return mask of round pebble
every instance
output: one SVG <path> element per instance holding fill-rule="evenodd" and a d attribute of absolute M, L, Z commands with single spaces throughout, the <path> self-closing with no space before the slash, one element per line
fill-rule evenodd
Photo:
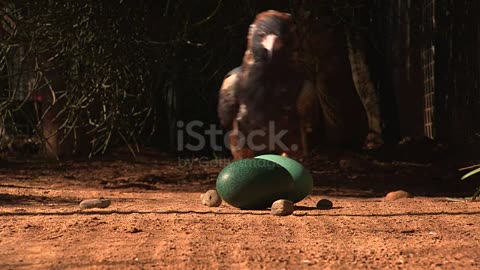
<path fill-rule="evenodd" d="M 103 198 L 99 198 L 97 199 L 90 199 L 84 200 L 79 204 L 80 209 L 103 208 L 107 208 L 109 205 L 110 207 L 111 201 L 108 199 Z"/>
<path fill-rule="evenodd" d="M 393 201 L 404 198 L 412 198 L 413 196 L 408 192 L 401 190 L 396 190 L 398 191 L 393 191 L 388 193 L 385 197 L 385 201 Z"/>
<path fill-rule="evenodd" d="M 209 207 L 217 207 L 221 205 L 222 201 L 217 191 L 215 190 L 210 190 L 205 193 L 201 195 L 201 199 L 202 203 L 203 204 Z"/>
<path fill-rule="evenodd" d="M 271 214 L 273 215 L 280 216 L 284 216 L 291 215 L 294 211 L 294 206 L 293 202 L 288 200 L 281 199 L 274 202 L 273 203 L 271 207 Z"/>
<path fill-rule="evenodd" d="M 327 199 L 322 199 L 317 202 L 316 207 L 319 209 L 330 209 L 334 206 L 333 205 L 332 201 L 331 201 Z"/>

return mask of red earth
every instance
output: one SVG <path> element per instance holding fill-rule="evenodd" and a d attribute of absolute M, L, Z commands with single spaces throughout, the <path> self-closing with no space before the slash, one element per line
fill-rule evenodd
<path fill-rule="evenodd" d="M 271 215 L 269 210 L 246 211 L 237 209 L 224 203 L 218 208 L 202 206 L 199 195 L 215 186 L 216 175 L 230 160 L 181 159 L 158 155 L 146 155 L 134 160 L 122 159 L 56 162 L 31 161 L 27 162 L 4 162 L 0 164 L 0 269 L 305 269 L 480 269 L 480 203 L 449 200 L 446 196 L 460 197 L 473 193 L 472 185 L 458 180 L 457 164 L 445 164 L 380 161 L 359 155 L 332 154 L 328 156 L 319 156 L 306 163 L 315 178 L 315 188 L 313 194 L 297 204 L 293 215 L 281 217 Z M 79 210 L 80 200 L 106 197 L 113 202 L 107 209 Z M 386 202 L 383 197 L 390 190 L 403 189 L 413 193 L 415 197 Z M 333 209 L 325 210 L 315 209 L 316 202 L 324 197 L 333 201 Z"/>

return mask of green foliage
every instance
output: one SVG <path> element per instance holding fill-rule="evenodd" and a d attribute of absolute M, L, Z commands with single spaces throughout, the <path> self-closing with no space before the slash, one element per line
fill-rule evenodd
<path fill-rule="evenodd" d="M 476 174 L 480 172 L 480 168 L 476 168 L 478 169 L 473 170 L 470 172 L 464 175 L 463 175 L 461 179 L 463 180 Z"/>
<path fill-rule="evenodd" d="M 463 175 L 461 179 L 463 180 L 472 176 L 480 172 L 480 168 L 477 168 L 464 175 Z M 480 196 L 480 186 L 472 196 L 471 200 L 474 201 L 475 201 L 478 196 Z"/>

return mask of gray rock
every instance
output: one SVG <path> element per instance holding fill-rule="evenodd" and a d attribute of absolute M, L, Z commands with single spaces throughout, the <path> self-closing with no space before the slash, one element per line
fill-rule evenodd
<path fill-rule="evenodd" d="M 401 190 L 396 190 L 398 191 L 393 191 L 388 193 L 385 197 L 385 201 L 393 201 L 404 198 L 412 198 L 413 196 L 408 192 Z"/>
<path fill-rule="evenodd" d="M 271 207 L 271 213 L 272 215 L 281 216 L 285 216 L 293 214 L 294 210 L 294 203 L 288 200 L 281 199 L 274 202 L 273 203 Z"/>
<path fill-rule="evenodd" d="M 317 202 L 316 207 L 319 209 L 330 209 L 333 207 L 333 203 L 330 200 L 326 199 L 322 199 Z"/>
<path fill-rule="evenodd" d="M 219 195 L 216 190 L 210 190 L 200 196 L 201 198 L 202 204 L 207 206 L 210 207 L 217 207 L 221 205 L 222 201 L 221 197 Z"/>
<path fill-rule="evenodd" d="M 102 197 L 101 198 L 95 199 L 90 199 L 84 200 L 79 204 L 80 209 L 103 208 L 108 208 L 106 207 L 110 206 L 111 202 L 109 199 L 106 199 Z"/>

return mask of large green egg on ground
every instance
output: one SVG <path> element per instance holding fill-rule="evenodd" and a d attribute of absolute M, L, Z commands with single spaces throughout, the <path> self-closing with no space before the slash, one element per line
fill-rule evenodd
<path fill-rule="evenodd" d="M 218 176 L 216 184 L 217 191 L 224 201 L 233 206 L 243 209 L 264 209 L 270 206 L 275 201 L 279 199 L 286 199 L 293 190 L 293 180 L 289 172 L 277 163 L 263 159 L 242 159 L 233 162 L 223 169 Z"/>
<path fill-rule="evenodd" d="M 280 165 L 286 169 L 291 175 L 293 179 L 294 183 L 294 191 L 290 194 L 288 199 L 295 203 L 302 200 L 312 192 L 313 186 L 313 179 L 310 173 L 303 165 L 296 161 L 290 158 L 278 155 L 267 154 L 269 155 L 263 155 L 255 157 L 258 159 L 263 159 L 271 161 L 276 163 Z"/>

